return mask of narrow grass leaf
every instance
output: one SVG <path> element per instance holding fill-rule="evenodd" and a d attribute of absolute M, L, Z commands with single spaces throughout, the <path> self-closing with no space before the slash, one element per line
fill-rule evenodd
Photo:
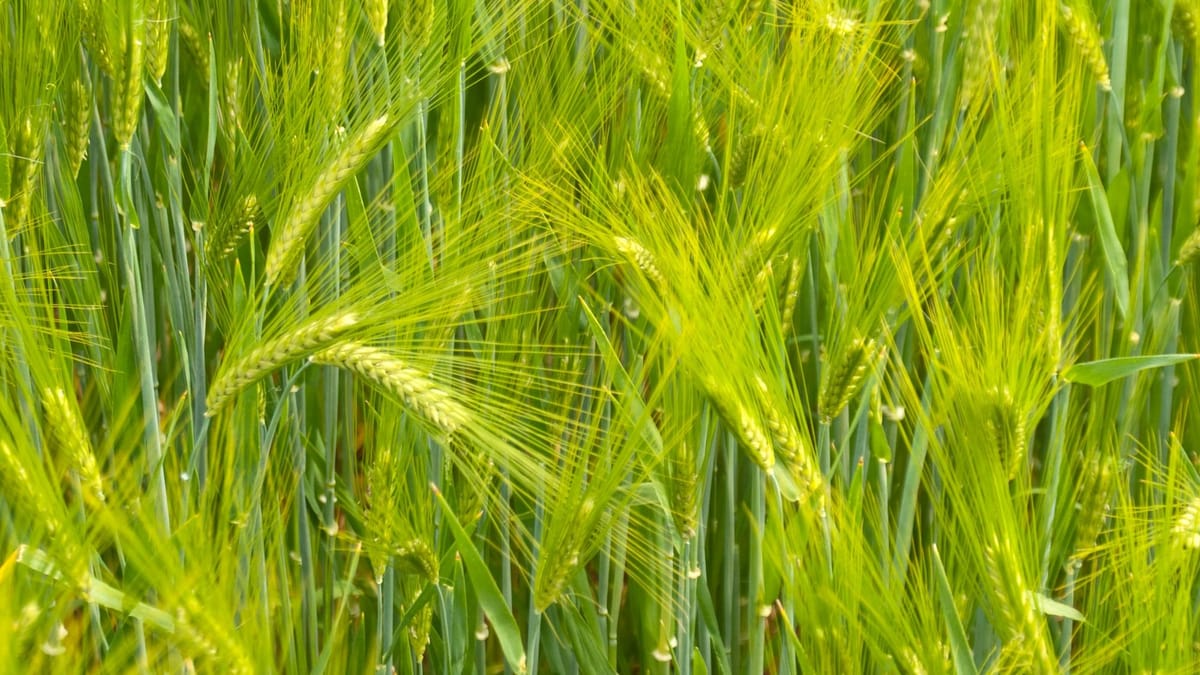
<path fill-rule="evenodd" d="M 1063 378 L 1070 382 L 1096 387 L 1134 374 L 1143 370 L 1174 365 L 1200 358 L 1200 354 L 1166 354 L 1160 355 L 1118 357 L 1074 364 L 1063 372 Z"/>

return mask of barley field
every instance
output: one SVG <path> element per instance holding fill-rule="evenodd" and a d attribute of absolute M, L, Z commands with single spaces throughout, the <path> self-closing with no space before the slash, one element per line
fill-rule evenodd
<path fill-rule="evenodd" d="M 0 0 L 0 672 L 511 674 L 1200 673 L 1200 111 L 1197 101 L 1200 0 Z"/>

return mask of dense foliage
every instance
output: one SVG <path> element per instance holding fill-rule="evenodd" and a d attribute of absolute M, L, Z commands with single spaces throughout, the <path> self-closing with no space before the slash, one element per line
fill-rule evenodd
<path fill-rule="evenodd" d="M 1191 672 L 1200 655 L 1200 398 L 1197 394 L 1200 132 L 1195 86 L 1200 0 L 0 0 L 0 672 L 747 673 Z"/>

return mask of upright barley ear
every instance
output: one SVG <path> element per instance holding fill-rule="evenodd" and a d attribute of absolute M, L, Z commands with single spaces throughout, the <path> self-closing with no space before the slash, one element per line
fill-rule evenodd
<path fill-rule="evenodd" d="M 828 364 L 824 371 L 818 395 L 818 415 L 822 422 L 829 423 L 841 412 L 858 393 L 864 383 L 865 378 L 881 359 L 882 353 L 878 343 L 873 339 L 855 338 L 836 360 Z"/>
<path fill-rule="evenodd" d="M 684 540 L 692 539 L 697 533 L 699 514 L 699 478 L 696 455 L 689 444 L 681 443 L 668 454 L 669 485 L 671 500 L 671 514 L 678 532 Z"/>
<path fill-rule="evenodd" d="M 435 16 L 435 9 L 433 0 L 411 0 L 402 4 L 404 11 L 403 16 L 402 33 L 404 38 L 415 50 L 420 51 L 428 44 L 432 35 Z"/>
<path fill-rule="evenodd" d="M 800 280 L 802 270 L 800 261 L 794 258 L 791 262 L 785 291 L 785 295 L 781 318 L 781 323 L 785 335 L 789 334 L 792 330 L 795 308 L 797 304 Z"/>
<path fill-rule="evenodd" d="M 1095 546 L 1107 516 L 1115 474 L 1114 459 L 1108 456 L 1098 458 L 1094 458 L 1087 464 L 1087 472 L 1080 500 L 1076 503 L 1077 515 L 1077 524 L 1074 550 L 1070 560 L 1080 564 Z"/>
<path fill-rule="evenodd" d="M 469 528 L 482 516 L 486 503 L 488 488 L 496 476 L 495 467 L 490 457 L 467 439 L 458 434 L 447 439 L 450 453 L 455 459 L 450 462 L 449 472 L 452 491 L 447 496 L 454 506 L 455 514 L 464 528 Z"/>
<path fill-rule="evenodd" d="M 207 83 L 210 68 L 208 43 L 206 38 L 202 36 L 196 25 L 185 17 L 181 17 L 177 24 L 177 28 L 180 40 L 184 48 L 191 56 L 203 81 Z"/>
<path fill-rule="evenodd" d="M 388 0 L 365 0 L 365 12 L 372 32 L 379 47 L 385 47 L 386 31 L 388 19 Z"/>
<path fill-rule="evenodd" d="M 212 238 L 206 241 L 208 248 L 216 259 L 225 259 L 235 252 L 243 239 L 252 231 L 260 215 L 259 203 L 256 196 L 252 193 L 244 197 L 232 222 L 228 222 L 215 229 Z"/>
<path fill-rule="evenodd" d="M 104 73 L 112 77 L 116 77 L 116 70 L 112 54 L 108 48 L 107 37 L 104 30 L 105 23 L 100 13 L 103 6 L 103 0 L 81 0 L 79 4 L 80 11 L 83 43 L 92 59 Z"/>
<path fill-rule="evenodd" d="M 1200 44 L 1200 3 L 1195 0 L 1175 0 L 1172 18 L 1173 28 L 1194 48 Z"/>
<path fill-rule="evenodd" d="M 305 240 L 321 214 L 348 180 L 365 165 L 378 149 L 391 130 L 388 116 L 384 115 L 371 122 L 344 143 L 307 191 L 293 203 L 273 237 L 265 265 L 266 280 L 270 284 L 290 282 L 296 271 L 296 264 Z"/>
<path fill-rule="evenodd" d="M 1200 227 L 1197 227 L 1181 246 L 1179 252 L 1177 259 L 1177 264 L 1182 267 L 1190 264 L 1200 259 Z"/>
<path fill-rule="evenodd" d="M 1179 513 L 1172 528 L 1173 542 L 1180 548 L 1186 550 L 1200 549 L 1200 496 L 1192 498 Z"/>
<path fill-rule="evenodd" d="M 40 120 L 36 119 L 31 112 L 26 111 L 16 130 L 12 150 L 10 203 L 11 215 L 6 213 L 6 219 L 14 224 L 14 229 L 21 227 L 28 217 L 33 201 L 33 193 L 37 188 L 44 152 L 44 137 Z"/>
<path fill-rule="evenodd" d="M 129 149 L 136 128 L 141 109 L 143 95 L 142 80 L 144 69 L 145 47 L 145 22 L 135 19 L 126 29 L 125 57 L 123 61 L 125 68 L 118 81 L 115 91 L 113 118 L 113 133 L 122 150 Z"/>
<path fill-rule="evenodd" d="M 1059 12 L 1062 29 L 1070 39 L 1087 64 L 1098 84 L 1106 91 L 1111 91 L 1111 83 L 1108 65 L 1105 59 L 1100 36 L 1096 27 L 1087 14 L 1086 8 L 1081 6 L 1071 7 L 1060 1 Z"/>
<path fill-rule="evenodd" d="M 1010 543 L 994 533 L 984 548 L 984 559 L 995 615 L 993 625 L 997 633 L 1006 641 L 1005 649 L 1010 655 L 1019 656 L 1024 668 L 1033 668 L 1033 672 L 1053 672 L 1056 661 L 1052 656 L 1046 637 L 1044 623 L 1034 602 L 1034 597 L 1026 582 L 1017 556 Z"/>
<path fill-rule="evenodd" d="M 72 81 L 66 97 L 66 110 L 64 116 L 66 147 L 66 154 L 72 178 L 77 176 L 88 151 L 92 108 L 92 97 L 84 80 L 79 79 Z"/>
<path fill-rule="evenodd" d="M 47 387 L 42 390 L 42 402 L 50 437 L 56 446 L 69 457 L 72 468 L 77 474 L 82 484 L 100 501 L 104 500 L 100 473 L 91 442 L 88 437 L 86 427 L 72 398 L 61 387 Z"/>
<path fill-rule="evenodd" d="M 1026 416 L 1018 407 L 1008 387 L 993 387 L 988 392 L 988 400 L 984 413 L 984 426 L 997 457 L 1007 466 L 1009 481 L 1014 480 L 1024 467 L 1027 432 Z"/>
<path fill-rule="evenodd" d="M 337 366 L 354 371 L 397 395 L 408 407 L 447 435 L 451 435 L 468 426 L 471 416 L 466 408 L 452 398 L 447 392 L 417 369 L 411 367 L 393 355 L 381 350 L 352 340 L 322 350 L 312 355 L 312 361 L 319 364 Z"/>
<path fill-rule="evenodd" d="M 999 18 L 1000 6 L 999 0 L 980 0 L 975 3 L 974 10 L 968 15 L 965 39 L 965 48 L 963 60 L 963 74 L 961 88 L 961 95 L 964 105 L 978 96 L 980 91 L 985 84 L 991 62 L 994 56 L 995 46 L 995 27 Z"/>
<path fill-rule="evenodd" d="M 224 367 L 208 393 L 206 417 L 214 416 L 246 386 L 265 376 L 288 362 L 301 357 L 328 344 L 358 323 L 358 315 L 348 312 L 328 318 L 313 321 L 295 330 L 263 343 L 232 364 Z"/>
<path fill-rule="evenodd" d="M 167 67 L 169 42 L 169 19 L 166 0 L 146 0 L 145 5 L 146 39 L 146 69 L 156 83 L 161 86 L 161 81 Z"/>
<path fill-rule="evenodd" d="M 660 291 L 667 289 L 667 281 L 655 262 L 655 257 L 644 247 L 634 239 L 617 236 L 613 240 L 617 250 L 631 260 Z"/>

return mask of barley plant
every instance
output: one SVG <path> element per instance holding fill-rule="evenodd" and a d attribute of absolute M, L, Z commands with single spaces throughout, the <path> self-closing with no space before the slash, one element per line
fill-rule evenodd
<path fill-rule="evenodd" d="M 1200 132 L 1198 0 L 0 0 L 0 673 L 754 673 L 1200 673 Z"/>

